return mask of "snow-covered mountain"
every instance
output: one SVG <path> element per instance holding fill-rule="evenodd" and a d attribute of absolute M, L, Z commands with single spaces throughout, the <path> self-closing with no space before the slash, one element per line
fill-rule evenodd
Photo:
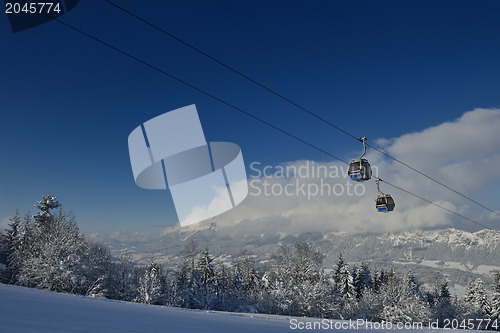
<path fill-rule="evenodd" d="M 208 248 L 211 254 L 221 261 L 227 261 L 236 256 L 243 250 L 248 250 L 255 254 L 262 263 L 271 259 L 271 255 L 276 251 L 279 244 L 292 244 L 296 242 L 310 242 L 324 255 L 324 268 L 328 269 L 334 266 L 339 253 L 342 253 L 351 265 L 367 261 L 373 266 L 388 268 L 394 266 L 396 270 L 412 269 L 421 282 L 425 283 L 436 270 L 450 278 L 452 287 L 460 296 L 461 290 L 470 279 L 481 277 L 487 286 L 491 280 L 491 272 L 500 268 L 500 231 L 484 230 L 475 233 L 454 229 L 424 231 L 418 230 L 399 233 L 371 234 L 351 234 L 335 232 L 309 232 L 297 234 L 278 233 L 274 234 L 246 234 L 238 232 L 238 228 L 226 227 L 217 229 L 213 224 L 211 226 L 186 228 L 170 228 L 160 236 L 141 234 L 115 234 L 114 237 L 94 235 L 94 239 L 105 243 L 115 256 L 125 251 L 129 252 L 136 261 L 141 262 L 153 255 L 167 266 L 173 265 L 177 256 L 183 249 L 188 239 L 195 239 L 201 248 Z"/>

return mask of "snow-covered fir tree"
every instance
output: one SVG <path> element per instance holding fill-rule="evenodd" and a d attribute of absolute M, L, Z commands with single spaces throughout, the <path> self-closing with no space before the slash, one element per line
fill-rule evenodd
<path fill-rule="evenodd" d="M 500 321 L 500 271 L 496 270 L 493 276 L 493 293 L 491 299 L 491 310 L 490 317 L 492 320 L 496 320 Z"/>
<path fill-rule="evenodd" d="M 8 231 L 10 248 L 7 266 L 11 268 L 11 282 L 25 286 L 56 291 L 70 292 L 85 295 L 93 292 L 103 295 L 104 289 L 97 293 L 97 284 L 104 288 L 109 255 L 106 249 L 97 250 L 87 243 L 77 227 L 74 217 L 61 209 L 54 211 L 61 206 L 54 195 L 47 194 L 35 206 L 38 210 L 35 215 L 31 216 L 27 214 L 21 223 L 18 213 Z"/>
<path fill-rule="evenodd" d="M 292 275 L 293 256 L 291 247 L 285 244 L 279 244 L 278 251 L 272 255 L 272 265 L 263 276 L 262 279 L 263 292 L 261 305 L 264 311 L 284 315 L 292 315 L 293 292 Z"/>
<path fill-rule="evenodd" d="M 337 291 L 339 299 L 338 300 L 340 314 L 342 319 L 348 319 L 354 316 L 357 310 L 356 291 L 355 291 L 353 278 L 349 270 L 348 266 L 343 257 L 341 253 L 339 255 L 335 272 L 334 278 L 335 284 L 335 290 Z"/>
<path fill-rule="evenodd" d="M 149 261 L 145 269 L 143 274 L 139 280 L 138 293 L 138 297 L 137 301 L 142 303 L 151 304 L 160 304 L 164 293 L 163 286 L 162 273 L 160 267 L 156 262 L 156 259 L 152 256 Z"/>
<path fill-rule="evenodd" d="M 91 268 L 85 272 L 87 281 L 88 288 L 84 295 L 94 297 L 109 297 L 111 292 L 111 287 L 112 283 L 110 274 L 111 270 L 111 254 L 107 248 L 99 244 L 87 243 L 84 248 L 85 250 L 82 261 L 84 266 Z"/>
<path fill-rule="evenodd" d="M 233 280 L 232 282 L 235 301 L 238 307 L 238 311 L 251 312 L 257 312 L 258 304 L 262 298 L 262 296 L 260 281 L 255 262 L 255 255 L 244 249 L 237 258 L 234 267 Z"/>
<path fill-rule="evenodd" d="M 364 290 L 367 288 L 372 289 L 374 288 L 374 283 L 371 271 L 367 263 L 362 263 L 360 266 L 356 267 L 354 277 L 354 285 L 356 293 L 356 299 L 360 299 Z"/>
<path fill-rule="evenodd" d="M 369 321 L 376 322 L 380 322 L 383 308 L 382 298 L 378 291 L 373 290 L 375 289 L 364 288 L 362 292 L 358 305 L 357 317 L 361 319 L 365 319 Z"/>
<path fill-rule="evenodd" d="M 201 309 L 210 309 L 217 304 L 218 297 L 217 282 L 214 265 L 212 263 L 213 259 L 209 252 L 207 247 L 201 254 L 199 258 L 197 268 L 198 272 L 198 276 L 197 285 L 194 294 L 195 307 Z"/>
<path fill-rule="evenodd" d="M 378 292 L 382 282 L 382 278 L 381 273 L 378 268 L 379 267 L 375 267 L 372 274 L 373 286 L 374 291 Z"/>
<path fill-rule="evenodd" d="M 133 301 L 138 299 L 138 294 L 139 276 L 137 267 L 133 263 L 129 253 L 123 253 L 119 259 L 114 263 L 110 267 L 109 275 L 110 279 L 109 292 L 111 298 L 126 301 Z"/>
<path fill-rule="evenodd" d="M 6 267 L 1 275 L 0 273 L 0 282 L 5 283 L 14 283 L 16 277 L 19 269 L 15 254 L 19 245 L 18 243 L 17 243 L 19 239 L 18 234 L 20 231 L 22 221 L 18 210 L 14 217 L 10 218 L 10 224 L 9 224 L 5 234 L 0 234 L 2 238 L 0 244 L 0 250 L 2 258 L 0 262 Z"/>
<path fill-rule="evenodd" d="M 456 318 L 457 313 L 458 309 L 452 300 L 447 281 L 441 283 L 437 297 L 434 299 L 433 304 L 435 304 L 434 310 L 434 319 L 438 320 L 439 325 L 442 326 L 444 325 L 446 319 L 451 320 Z"/>
<path fill-rule="evenodd" d="M 419 292 L 419 287 L 413 276 L 412 272 L 408 271 L 402 279 L 398 278 L 393 271 L 388 276 L 388 280 L 380 287 L 380 294 L 382 306 L 382 310 L 381 317 L 382 321 L 391 322 L 426 322 L 430 317 L 430 311 L 428 303 L 424 301 L 423 297 Z"/>
<path fill-rule="evenodd" d="M 468 306 L 472 308 L 470 311 L 470 315 L 476 315 L 474 310 L 479 310 L 481 316 L 477 318 L 486 318 L 490 315 L 491 309 L 490 304 L 488 300 L 484 285 L 484 283 L 481 278 L 477 278 L 474 282 L 469 281 L 465 295 L 463 299 L 464 303 Z"/>
<path fill-rule="evenodd" d="M 187 242 L 183 251 L 180 256 L 178 264 L 177 272 L 172 290 L 172 294 L 170 303 L 173 305 L 186 308 L 196 308 L 197 306 L 195 299 L 195 295 L 198 284 L 199 274 L 197 266 L 197 259 L 199 254 L 198 243 L 194 240 L 190 238 Z"/>
<path fill-rule="evenodd" d="M 55 291 L 73 292 L 84 294 L 88 285 L 85 273 L 82 269 L 82 261 L 85 251 L 85 245 L 83 236 L 79 231 L 72 216 L 60 210 L 54 214 L 53 210 L 61 206 L 53 195 L 47 194 L 35 206 L 40 210 L 33 216 L 34 224 L 29 223 L 26 228 L 29 233 L 29 239 L 30 249 L 23 248 L 24 253 L 20 254 L 23 258 L 16 281 L 22 285 Z"/>
<path fill-rule="evenodd" d="M 322 258 L 321 254 L 309 243 L 300 242 L 294 244 L 294 251 L 292 275 L 293 293 L 292 313 L 303 316 L 326 317 L 331 311 L 331 304 L 333 300 L 331 296 L 330 286 L 321 268 Z"/>

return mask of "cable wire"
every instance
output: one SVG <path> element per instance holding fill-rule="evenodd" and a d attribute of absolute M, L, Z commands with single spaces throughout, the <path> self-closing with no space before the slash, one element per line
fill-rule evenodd
<path fill-rule="evenodd" d="M 460 217 L 466 220 L 476 224 L 490 230 L 494 230 L 489 227 L 481 223 L 464 216 L 443 206 L 431 201 L 411 192 L 402 188 L 398 186 L 381 179 L 379 179 L 380 182 L 384 182 L 389 185 L 401 191 L 411 195 L 417 198 L 426 202 L 442 209 L 450 213 Z"/>
<path fill-rule="evenodd" d="M 491 209 L 471 198 L 463 194 L 443 183 L 432 177 L 427 175 L 413 167 L 403 162 L 381 150 L 367 143 L 366 145 L 375 150 L 381 154 L 403 165 L 417 173 L 433 181 L 449 190 L 470 201 L 491 212 L 499 216 L 500 216 L 500 213 L 497 212 Z"/>
<path fill-rule="evenodd" d="M 213 99 L 238 111 L 276 130 L 321 152 L 348 165 L 350 164 L 346 161 L 337 157 L 313 144 L 306 141 L 264 120 L 213 95 L 169 73 L 134 56 L 129 53 L 118 48 L 98 38 L 87 33 L 80 29 L 70 25 L 56 18 L 46 14 L 55 21 L 81 34 L 126 56 L 179 82 Z M 402 188 L 385 181 L 384 182 L 404 192 L 436 206 L 444 210 L 462 218 L 463 219 L 484 227 L 485 228 L 492 230 L 492 229 L 459 213 L 455 212 L 433 202 Z"/>
<path fill-rule="evenodd" d="M 215 62 L 269 92 L 310 115 L 352 138 L 359 141 L 361 140 L 356 136 L 343 129 L 324 118 L 296 103 L 272 89 L 262 84 L 245 74 L 217 59 L 189 43 L 163 29 L 143 18 L 109 0 L 104 0 L 104 1 L 155 29 L 181 43 Z M 383 155 L 421 175 L 449 190 L 485 209 L 499 216 L 500 216 L 500 213 L 484 205 L 464 194 L 463 194 L 438 180 L 424 173 L 404 162 L 373 146 L 369 144 L 366 145 Z"/>
<path fill-rule="evenodd" d="M 96 41 L 128 57 L 177 81 L 209 97 L 246 115 L 256 120 L 297 140 L 333 158 L 346 164 L 350 164 L 348 162 L 294 135 L 287 131 L 264 120 L 242 109 L 237 107 L 232 104 L 221 99 L 212 94 L 205 91 L 171 74 L 134 56 L 129 53 L 118 48 L 98 38 L 91 35 L 56 18 L 52 17 L 52 19 L 67 27 Z"/>

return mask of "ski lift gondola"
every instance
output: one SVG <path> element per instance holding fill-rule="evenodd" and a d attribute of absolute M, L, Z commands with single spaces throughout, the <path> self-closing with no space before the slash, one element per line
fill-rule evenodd
<path fill-rule="evenodd" d="M 380 212 L 388 212 L 393 211 L 395 207 L 395 203 L 393 198 L 389 194 L 385 194 L 380 190 L 379 185 L 381 179 L 378 178 L 376 179 L 377 189 L 381 194 L 377 197 L 376 202 L 376 209 Z"/>
<path fill-rule="evenodd" d="M 372 175 L 371 167 L 367 159 L 362 159 L 366 152 L 366 143 L 367 137 L 363 137 L 359 139 L 363 144 L 364 151 L 362 155 L 356 160 L 352 160 L 349 166 L 348 174 L 352 180 L 361 182 L 370 179 Z"/>

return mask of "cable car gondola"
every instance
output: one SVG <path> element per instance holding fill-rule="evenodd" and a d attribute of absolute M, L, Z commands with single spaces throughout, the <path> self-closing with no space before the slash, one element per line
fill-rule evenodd
<path fill-rule="evenodd" d="M 359 139 L 363 144 L 364 151 L 362 155 L 356 160 L 352 160 L 349 166 L 348 174 L 352 180 L 361 182 L 370 179 L 372 175 L 371 167 L 367 159 L 362 159 L 366 152 L 366 145 L 365 141 L 367 140 L 366 136 Z"/>
<path fill-rule="evenodd" d="M 376 209 L 380 212 L 388 212 L 393 211 L 395 207 L 395 203 L 393 198 L 389 194 L 385 194 L 381 191 L 379 187 L 379 182 L 382 180 L 378 178 L 376 179 L 377 189 L 382 194 L 378 196 L 376 200 Z"/>

